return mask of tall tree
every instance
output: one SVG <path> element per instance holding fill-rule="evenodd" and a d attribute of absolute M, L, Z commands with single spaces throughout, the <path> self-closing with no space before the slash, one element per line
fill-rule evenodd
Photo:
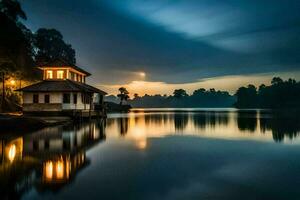
<path fill-rule="evenodd" d="M 175 98 L 179 98 L 177 99 L 184 97 L 188 96 L 188 95 L 184 89 L 178 89 L 174 90 L 173 94 Z"/>
<path fill-rule="evenodd" d="M 129 98 L 129 93 L 126 88 L 122 87 L 120 89 L 119 87 L 119 92 L 121 92 L 117 95 L 120 99 L 120 105 L 122 105 L 124 100 L 127 101 Z"/>
<path fill-rule="evenodd" d="M 237 91 L 235 95 L 236 95 L 237 99 L 236 106 L 240 108 L 242 107 L 247 108 L 254 108 L 258 106 L 257 103 L 258 103 L 257 100 L 258 100 L 257 91 L 255 86 L 250 84 L 248 87 L 240 87 Z"/>
<path fill-rule="evenodd" d="M 25 20 L 27 19 L 25 12 L 22 9 L 20 3 L 16 0 L 0 0 L 0 12 L 4 13 L 7 17 L 14 21 L 17 21 L 19 17 Z"/>
<path fill-rule="evenodd" d="M 13 66 L 17 68 L 21 73 L 27 73 L 28 77 L 32 77 L 35 73 L 32 73 L 34 68 L 34 62 L 33 58 L 34 56 L 33 52 L 32 39 L 32 32 L 23 25 L 18 19 L 19 18 L 26 19 L 26 16 L 23 10 L 22 10 L 19 2 L 14 0 L 0 0 L 0 54 L 0 64 L 3 65 L 8 66 L 8 69 L 12 70 L 9 66 Z M 9 65 L 6 63 L 10 63 Z"/>
<path fill-rule="evenodd" d="M 41 28 L 35 34 L 35 47 L 37 48 L 37 52 L 36 59 L 38 65 L 40 65 L 59 59 L 64 61 L 72 65 L 76 65 L 75 51 L 70 44 L 65 43 L 65 42 L 62 35 L 59 31 L 55 29 L 51 29 Z"/>

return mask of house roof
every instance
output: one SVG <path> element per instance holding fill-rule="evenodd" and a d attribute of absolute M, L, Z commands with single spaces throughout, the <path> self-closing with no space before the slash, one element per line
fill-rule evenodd
<path fill-rule="evenodd" d="M 99 89 L 84 83 L 76 82 L 68 79 L 66 80 L 45 80 L 29 86 L 17 90 L 15 91 L 30 92 L 81 92 L 98 93 L 104 95 L 108 94 L 107 93 Z"/>
<path fill-rule="evenodd" d="M 50 68 L 55 67 L 71 67 L 76 70 L 85 74 L 87 75 L 85 76 L 89 76 L 91 75 L 90 73 L 75 65 L 69 63 L 61 59 L 55 59 L 55 60 L 45 63 L 39 65 L 39 67 L 43 68 L 44 67 Z"/>

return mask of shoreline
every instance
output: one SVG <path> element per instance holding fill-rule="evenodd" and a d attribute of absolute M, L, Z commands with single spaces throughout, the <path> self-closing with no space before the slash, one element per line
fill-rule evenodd
<path fill-rule="evenodd" d="M 1 133 L 14 133 L 18 134 L 19 133 L 23 134 L 28 131 L 29 132 L 37 130 L 51 126 L 61 125 L 72 122 L 71 118 L 65 117 L 35 117 L 19 115 L 7 114 L 0 114 L 0 127 Z"/>

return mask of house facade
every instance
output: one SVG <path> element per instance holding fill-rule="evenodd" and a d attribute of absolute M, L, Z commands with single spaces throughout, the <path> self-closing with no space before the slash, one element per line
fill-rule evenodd
<path fill-rule="evenodd" d="M 97 110 L 104 112 L 103 98 L 107 93 L 86 83 L 86 77 L 90 76 L 91 74 L 76 66 L 67 64 L 61 61 L 57 61 L 38 68 L 43 71 L 43 81 L 37 83 L 17 90 L 22 92 L 23 100 L 23 112 L 29 114 L 48 114 L 52 113 L 59 114 L 74 113 L 74 111 L 88 112 Z"/>

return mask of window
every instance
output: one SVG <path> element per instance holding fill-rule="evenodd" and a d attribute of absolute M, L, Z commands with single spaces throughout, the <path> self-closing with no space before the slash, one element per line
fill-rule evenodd
<path fill-rule="evenodd" d="M 73 103 L 76 104 L 77 104 L 77 94 L 73 94 Z"/>
<path fill-rule="evenodd" d="M 33 103 L 39 103 L 39 95 L 37 94 L 33 94 Z"/>
<path fill-rule="evenodd" d="M 47 93 L 44 97 L 44 103 L 50 103 L 50 95 L 48 94 Z"/>
<path fill-rule="evenodd" d="M 64 77 L 64 71 L 62 70 L 58 70 L 57 73 L 57 79 L 63 79 Z"/>
<path fill-rule="evenodd" d="M 63 96 L 63 103 L 65 104 L 69 104 L 70 102 L 70 94 L 68 93 L 64 93 Z"/>
<path fill-rule="evenodd" d="M 46 139 L 44 142 L 44 148 L 45 150 L 49 150 L 50 146 L 50 142 L 49 139 Z"/>
<path fill-rule="evenodd" d="M 75 80 L 75 77 L 73 72 L 69 72 L 71 73 L 71 80 Z"/>
<path fill-rule="evenodd" d="M 90 104 L 92 101 L 92 97 L 88 94 L 83 93 L 81 94 L 82 98 L 81 99 L 83 104 Z"/>
<path fill-rule="evenodd" d="M 46 78 L 48 79 L 52 79 L 53 77 L 53 71 L 51 70 L 47 70 L 46 73 Z"/>
<path fill-rule="evenodd" d="M 39 144 L 37 140 L 35 140 L 32 142 L 33 146 L 33 150 L 39 150 Z"/>

